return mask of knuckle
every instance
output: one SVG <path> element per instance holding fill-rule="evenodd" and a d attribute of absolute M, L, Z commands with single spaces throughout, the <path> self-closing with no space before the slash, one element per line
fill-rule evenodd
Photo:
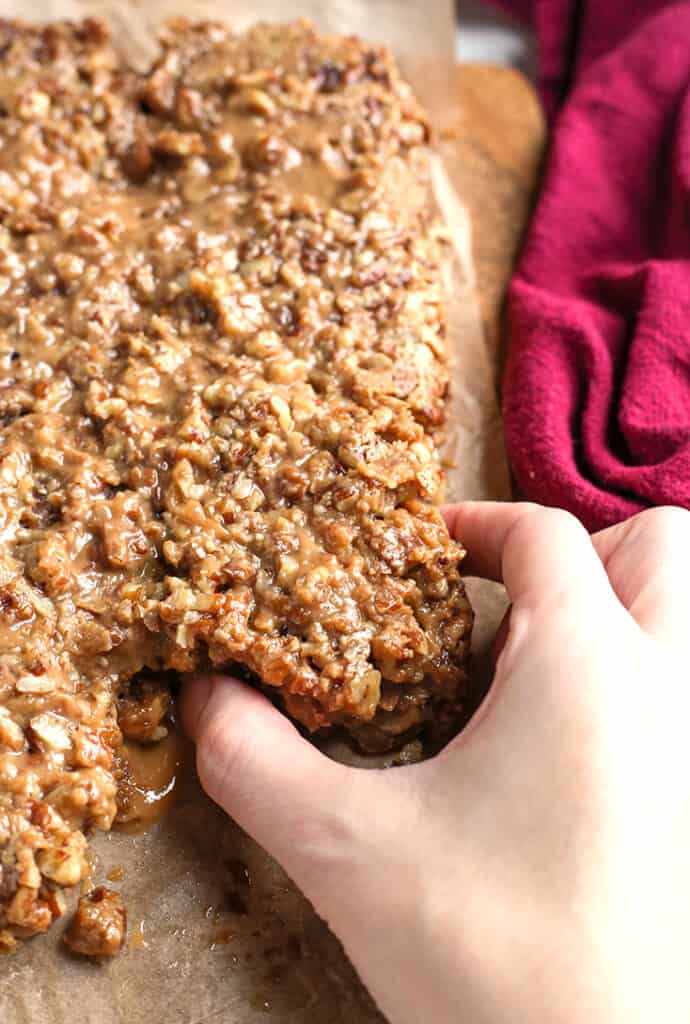
<path fill-rule="evenodd" d="M 663 539 L 676 538 L 690 540 L 690 511 L 678 506 L 661 506 L 656 508 L 647 510 L 639 514 L 639 521 L 642 528 L 650 530 Z"/>
<path fill-rule="evenodd" d="M 530 501 L 522 501 L 517 503 L 517 510 L 522 516 L 529 517 L 541 514 L 543 512 L 547 511 L 546 507 Z"/>
<path fill-rule="evenodd" d="M 318 814 L 312 810 L 308 812 L 304 809 L 296 815 L 292 823 L 293 843 L 303 857 L 313 866 L 320 866 L 325 870 L 337 865 L 341 869 L 343 860 L 351 859 L 345 854 L 353 849 L 356 830 L 353 822 L 337 807 L 330 807 L 321 810 Z"/>
<path fill-rule="evenodd" d="M 587 531 L 578 518 L 567 510 L 549 506 L 544 506 L 529 502 L 520 503 L 520 509 L 525 517 L 531 521 L 532 525 L 545 531 L 556 529 L 570 530 L 571 532 L 586 535 Z"/>
<path fill-rule="evenodd" d="M 519 502 L 516 510 L 518 514 L 512 522 L 509 533 L 510 538 L 519 537 L 527 538 L 541 531 L 544 521 L 550 510 L 535 503 L 529 502 Z"/>
<path fill-rule="evenodd" d="M 564 529 L 567 529 L 574 533 L 588 536 L 586 529 L 578 518 L 570 511 L 557 509 L 551 510 L 554 515 L 554 523 L 556 522 L 555 516 L 558 516 L 558 521 Z"/>
<path fill-rule="evenodd" d="M 340 858 L 343 851 L 353 849 L 362 831 L 362 804 L 376 793 L 378 780 L 367 778 L 363 769 L 354 769 L 341 765 L 331 764 L 329 772 L 329 787 L 331 798 L 327 804 L 321 804 L 315 814 L 313 806 L 308 810 L 303 807 L 302 812 L 295 817 L 295 839 L 304 852 L 317 860 L 324 861 L 333 856 Z"/>
<path fill-rule="evenodd" d="M 396 800 L 390 786 L 377 785 L 374 780 L 364 779 L 364 769 L 346 769 L 339 781 L 334 777 L 333 800 L 326 806 L 322 805 L 317 811 L 313 808 L 298 808 L 291 821 L 291 853 L 296 856 L 299 866 L 296 880 L 312 892 L 332 891 L 334 881 L 348 892 L 348 884 L 371 874 L 373 860 L 385 849 L 391 849 L 398 837 L 393 832 L 393 825 L 399 825 L 401 815 L 394 812 Z M 363 816 L 362 808 L 365 803 L 380 807 L 385 800 L 386 812 L 378 816 L 375 823 Z"/>

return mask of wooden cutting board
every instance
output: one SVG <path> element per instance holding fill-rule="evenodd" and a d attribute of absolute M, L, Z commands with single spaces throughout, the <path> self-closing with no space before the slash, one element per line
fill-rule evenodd
<path fill-rule="evenodd" d="M 505 346 L 504 304 L 508 284 L 536 196 L 546 140 L 546 126 L 541 106 L 534 88 L 522 74 L 511 68 L 479 63 L 458 65 L 454 75 L 457 101 L 448 104 L 448 122 L 440 127 L 441 146 L 459 147 L 462 159 L 460 192 L 472 218 L 472 242 L 478 292 L 482 315 L 499 386 Z"/>

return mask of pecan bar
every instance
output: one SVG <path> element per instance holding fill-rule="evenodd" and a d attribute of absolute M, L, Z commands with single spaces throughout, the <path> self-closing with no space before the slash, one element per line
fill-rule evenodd
<path fill-rule="evenodd" d="M 0 945 L 47 928 L 62 909 L 61 888 L 78 883 L 85 873 L 85 832 L 110 828 L 117 808 L 113 754 L 121 743 L 117 699 L 129 729 L 159 729 L 166 701 L 150 693 L 144 711 L 133 707 L 156 673 L 224 667 L 258 682 L 310 731 L 345 725 L 365 747 L 380 747 L 452 711 L 462 699 L 472 616 L 459 573 L 463 550 L 450 539 L 437 507 L 443 479 L 436 445 L 442 432 L 447 384 L 442 279 L 444 243 L 429 200 L 428 123 L 388 53 L 351 38 L 319 35 L 309 23 L 258 27 L 239 37 L 222 24 L 173 22 L 162 31 L 160 57 L 147 74 L 136 74 L 113 48 L 103 24 L 89 21 L 38 26 L 0 21 L 0 879 Z"/>

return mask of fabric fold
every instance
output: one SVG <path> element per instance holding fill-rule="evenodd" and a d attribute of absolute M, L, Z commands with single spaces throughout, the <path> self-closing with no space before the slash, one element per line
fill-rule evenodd
<path fill-rule="evenodd" d="M 555 113 L 550 151 L 542 192 L 510 293 L 510 339 L 504 386 L 504 416 L 509 454 L 518 485 L 529 498 L 570 509 L 593 531 L 655 504 L 690 505 L 690 4 L 641 1 L 573 4 L 565 0 L 537 0 L 532 6 L 544 61 L 546 100 Z"/>

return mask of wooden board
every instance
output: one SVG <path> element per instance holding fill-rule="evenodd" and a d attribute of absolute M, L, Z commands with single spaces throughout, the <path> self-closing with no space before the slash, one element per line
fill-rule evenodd
<path fill-rule="evenodd" d="M 455 95 L 448 105 L 448 121 L 440 126 L 440 146 L 459 148 L 462 158 L 460 190 L 472 221 L 472 243 L 479 300 L 498 385 L 503 361 L 505 332 L 503 312 L 507 288 L 537 191 L 546 138 L 546 126 L 541 106 L 534 88 L 522 74 L 511 68 L 485 64 L 461 64 L 455 70 Z"/>

